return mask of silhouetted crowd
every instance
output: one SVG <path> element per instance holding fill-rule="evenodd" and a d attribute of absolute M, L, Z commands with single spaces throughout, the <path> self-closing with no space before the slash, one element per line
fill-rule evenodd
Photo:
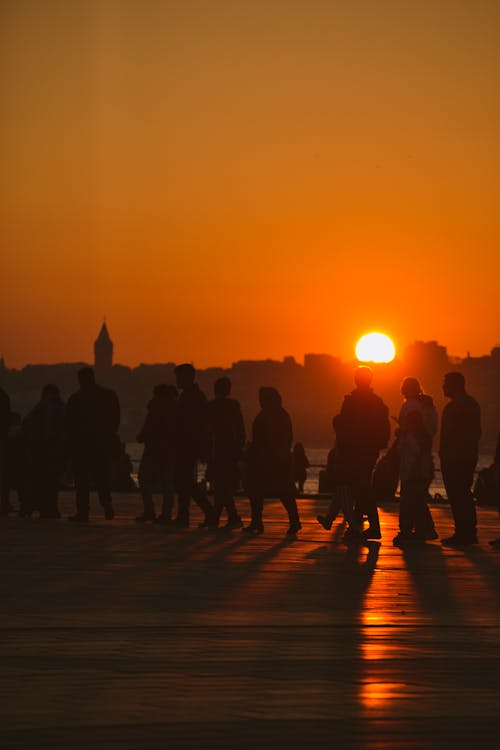
<path fill-rule="evenodd" d="M 245 534 L 264 533 L 263 512 L 266 498 L 280 498 L 289 520 L 288 535 L 295 536 L 301 528 L 296 496 L 302 493 L 310 464 L 301 442 L 293 446 L 292 422 L 275 387 L 259 388 L 260 410 L 254 420 L 248 441 L 239 402 L 231 397 L 231 382 L 227 377 L 216 380 L 213 399 L 208 401 L 196 382 L 196 371 L 189 363 L 175 367 L 176 385 L 161 384 L 155 387 L 138 440 L 144 447 L 138 474 L 144 512 L 135 520 L 188 529 L 192 501 L 203 511 L 202 527 L 217 529 L 224 513 L 226 530 L 242 529 Z M 372 389 L 373 371 L 367 365 L 356 368 L 354 390 L 344 398 L 339 414 L 334 417 L 335 447 L 330 453 L 326 472 L 332 498 L 326 514 L 317 516 L 318 523 L 328 531 L 341 511 L 346 524 L 345 541 L 381 539 L 377 500 L 393 495 L 400 484 L 399 529 L 394 545 L 438 539 L 428 502 L 430 484 L 434 475 L 433 442 L 440 422 L 432 397 L 424 393 L 417 378 L 407 376 L 401 385 L 402 402 L 395 438 L 387 451 L 391 435 L 388 408 Z M 93 369 L 84 366 L 78 373 L 79 388 L 64 405 L 57 385 L 45 385 L 40 400 L 24 420 L 10 409 L 10 398 L 0 387 L 0 463 L 1 515 L 12 513 L 11 492 L 17 490 L 20 516 L 29 516 L 36 510 L 43 519 L 59 519 L 58 494 L 70 470 L 73 476 L 77 512 L 67 520 L 77 524 L 89 522 L 90 492 L 95 488 L 106 520 L 115 518 L 110 486 L 112 469 L 125 460 L 125 475 L 129 477 L 131 467 L 119 439 L 120 405 L 116 393 L 96 383 Z M 466 392 L 464 376 L 452 371 L 444 377 L 443 390 L 449 401 L 442 412 L 439 451 L 442 475 L 455 526 L 454 534 L 441 543 L 459 547 L 477 543 L 477 517 L 472 488 L 481 432 L 479 403 Z M 251 521 L 244 527 L 234 499 L 241 487 L 250 500 Z M 500 435 L 492 476 L 496 495 L 500 502 Z M 206 464 L 205 479 L 199 481 L 198 464 Z M 153 496 L 161 495 L 161 510 L 157 516 Z M 500 548 L 500 540 L 495 540 L 492 546 Z"/>

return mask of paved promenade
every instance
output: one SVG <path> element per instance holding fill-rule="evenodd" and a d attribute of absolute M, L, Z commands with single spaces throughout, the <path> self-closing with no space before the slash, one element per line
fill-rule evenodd
<path fill-rule="evenodd" d="M 381 510 L 383 542 L 348 548 L 341 543 L 342 526 L 325 533 L 312 519 L 325 507 L 325 501 L 299 500 L 304 527 L 297 541 L 285 541 L 286 517 L 279 502 L 266 505 L 266 534 L 257 538 L 194 530 L 178 532 L 131 522 L 140 509 L 138 496 L 115 496 L 116 521 L 105 523 L 95 500 L 89 526 L 13 518 L 0 520 L 1 587 L 0 691 L 0 750 L 23 748 L 208 748 L 420 748 L 495 747 L 500 733 L 500 556 L 486 542 L 500 535 L 500 523 L 495 509 L 479 509 L 481 545 L 466 551 L 444 549 L 436 541 L 403 551 L 391 546 L 397 527 L 397 505 Z M 452 533 L 446 505 L 432 508 L 440 535 Z M 61 502 L 65 515 L 73 510 L 69 493 Z M 249 504 L 243 499 L 239 504 L 246 516 Z"/>

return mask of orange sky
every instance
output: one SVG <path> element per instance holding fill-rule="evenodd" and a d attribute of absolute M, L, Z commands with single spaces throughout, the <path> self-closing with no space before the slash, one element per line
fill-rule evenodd
<path fill-rule="evenodd" d="M 0 352 L 11 367 L 31 362 L 91 359 L 91 346 L 105 313 L 120 363 L 191 360 L 201 366 L 315 351 L 351 358 L 357 336 L 376 328 L 390 333 L 400 348 L 416 339 L 438 339 L 454 355 L 483 354 L 499 343 L 500 141 L 500 4 L 494 0 L 350 0 L 176 0 L 2 0 L 0 7 L 0 153 L 2 172 L 0 187 Z"/>

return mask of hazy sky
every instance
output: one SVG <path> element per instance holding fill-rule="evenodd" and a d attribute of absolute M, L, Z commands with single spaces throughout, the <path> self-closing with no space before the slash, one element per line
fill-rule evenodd
<path fill-rule="evenodd" d="M 391 334 L 399 348 L 416 339 L 438 339 L 453 354 L 483 354 L 499 343 L 500 201 L 500 3 L 496 0 L 178 0 L 0 0 L 0 240 L 1 244 L 0 349 L 11 367 L 34 361 L 86 360 L 105 314 L 119 362 L 194 360 L 197 365 L 226 364 L 238 359 L 329 351 L 351 359 L 356 338 L 374 328 Z"/>

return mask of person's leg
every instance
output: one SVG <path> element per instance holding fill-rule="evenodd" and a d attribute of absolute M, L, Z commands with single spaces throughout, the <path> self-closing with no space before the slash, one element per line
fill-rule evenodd
<path fill-rule="evenodd" d="M 332 525 L 336 518 L 342 506 L 342 501 L 340 500 L 338 490 L 332 494 L 332 498 L 329 505 L 326 515 L 318 514 L 317 519 L 318 523 L 326 530 L 330 530 Z"/>
<path fill-rule="evenodd" d="M 205 527 L 215 525 L 215 519 L 214 508 L 208 499 L 207 491 L 205 482 L 199 483 L 196 478 L 197 470 L 197 463 L 195 463 L 193 474 L 194 479 L 190 494 L 194 501 L 202 511 L 204 515 L 204 518 L 200 526 Z"/>
<path fill-rule="evenodd" d="M 242 530 L 245 532 L 257 532 L 262 533 L 264 529 L 262 517 L 263 517 L 263 511 L 264 499 L 261 494 L 256 493 L 252 493 L 250 497 L 251 511 L 251 521 L 249 525 Z"/>
<path fill-rule="evenodd" d="M 194 484 L 194 472 L 195 464 L 184 456 L 178 456 L 174 467 L 175 477 L 175 482 L 178 498 L 178 513 L 175 520 L 175 524 L 182 527 L 188 527 L 190 519 L 190 500 L 191 494 Z"/>
<path fill-rule="evenodd" d="M 223 509 L 226 508 L 227 514 L 227 526 L 236 528 L 241 526 L 241 521 L 234 500 L 234 493 L 235 481 L 233 467 L 228 467 L 227 472 L 223 475 L 214 480 L 214 501 L 216 518 L 218 523 Z"/>
<path fill-rule="evenodd" d="M 154 475 L 152 461 L 145 451 L 141 460 L 138 474 L 139 486 L 143 503 L 143 514 L 136 517 L 136 522 L 141 522 L 150 520 L 154 520 L 155 516 L 154 501 L 153 502 Z"/>
<path fill-rule="evenodd" d="M 354 497 L 352 487 L 347 484 L 342 484 L 337 486 L 335 492 L 334 497 L 337 497 L 338 501 L 340 504 L 343 512 L 344 518 L 349 527 L 354 526 L 355 525 L 354 504 Z"/>
<path fill-rule="evenodd" d="M 90 499 L 90 468 L 89 461 L 83 457 L 78 457 L 74 462 L 73 467 L 75 484 L 76 506 L 76 515 L 72 517 L 75 520 L 88 520 Z"/>
<path fill-rule="evenodd" d="M 162 505 L 161 518 L 165 523 L 171 523 L 174 504 L 175 493 L 174 482 L 173 464 L 169 462 L 164 466 L 162 485 Z"/>
<path fill-rule="evenodd" d="M 103 507 L 106 520 L 112 520 L 114 516 L 110 486 L 110 461 L 109 456 L 103 453 L 95 456 L 93 462 L 92 472 L 100 504 Z"/>
<path fill-rule="evenodd" d="M 364 515 L 368 517 L 369 526 L 364 535 L 369 538 L 381 538 L 379 517 L 375 494 L 372 484 L 372 477 L 377 457 L 369 454 L 365 459 L 360 461 L 358 467 L 358 475 L 355 487 L 358 513 L 362 529 L 362 520 Z"/>
<path fill-rule="evenodd" d="M 43 488 L 41 488 L 40 513 L 41 517 L 52 519 L 60 517 L 58 506 L 58 497 L 60 477 L 60 473 L 59 466 L 55 464 L 47 463 L 43 471 Z"/>
<path fill-rule="evenodd" d="M 465 467 L 457 465 L 443 467 L 442 471 L 445 488 L 452 512 L 455 526 L 455 532 L 454 536 L 457 541 L 466 542 L 475 540 L 476 536 L 476 527 L 477 521 L 475 508 L 471 490 L 473 474 L 469 467 Z"/>
<path fill-rule="evenodd" d="M 428 481 L 424 478 L 416 480 L 414 512 L 414 526 L 416 535 L 420 538 L 425 539 L 433 539 L 437 538 L 434 523 L 428 504 Z"/>
<path fill-rule="evenodd" d="M 295 533 L 301 529 L 301 525 L 298 510 L 295 494 L 291 494 L 288 496 L 281 497 L 281 501 L 286 510 L 288 514 L 289 522 L 289 528 L 287 533 Z"/>
<path fill-rule="evenodd" d="M 401 537 L 409 537 L 413 529 L 414 522 L 413 515 L 413 509 L 412 486 L 410 480 L 402 480 L 401 482 L 399 508 L 399 527 Z"/>

